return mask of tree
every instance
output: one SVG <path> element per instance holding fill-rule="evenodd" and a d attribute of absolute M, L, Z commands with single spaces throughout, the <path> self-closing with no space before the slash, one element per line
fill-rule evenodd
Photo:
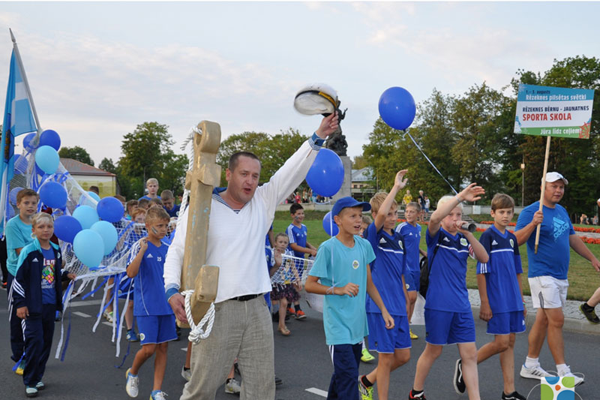
<path fill-rule="evenodd" d="M 62 147 L 58 153 L 61 158 L 68 158 L 76 160 L 89 165 L 94 166 L 94 162 L 91 158 L 88 152 L 83 148 L 79 146 L 75 146 L 73 147 Z"/>
<path fill-rule="evenodd" d="M 116 174 L 117 170 L 117 168 L 114 164 L 113 160 L 105 157 L 100 163 L 98 167 L 100 169 L 111 173 Z"/>
<path fill-rule="evenodd" d="M 144 192 L 145 183 L 148 178 L 153 177 L 159 181 L 159 188 L 172 190 L 175 194 L 183 192 L 183 185 L 189 162 L 187 156 L 175 154 L 171 148 L 174 143 L 166 125 L 155 122 L 144 122 L 136 127 L 135 131 L 125 135 L 121 148 L 123 154 L 118 163 L 117 172 L 120 188 L 127 198 L 141 197 Z"/>
<path fill-rule="evenodd" d="M 222 168 L 222 185 L 225 181 L 225 171 L 228 166 L 229 159 L 234 153 L 242 151 L 248 151 L 253 153 L 261 160 L 261 173 L 259 182 L 262 184 L 269 181 L 271 177 L 300 146 L 308 138 L 293 128 L 289 129 L 273 136 L 263 132 L 246 132 L 239 134 L 235 134 L 230 136 L 222 142 L 217 155 L 217 162 Z"/>
<path fill-rule="evenodd" d="M 359 170 L 368 166 L 367 162 L 363 155 L 358 155 L 360 156 L 355 156 L 353 160 L 352 161 L 352 168 L 358 170 Z"/>

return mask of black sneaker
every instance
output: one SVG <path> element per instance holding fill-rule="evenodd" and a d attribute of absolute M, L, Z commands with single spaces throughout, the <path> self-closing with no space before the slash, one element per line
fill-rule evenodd
<path fill-rule="evenodd" d="M 460 359 L 456 361 L 456 362 L 453 382 L 456 393 L 461 394 L 465 392 L 466 386 L 464 382 L 462 370 L 462 363 L 461 359 Z"/>
<path fill-rule="evenodd" d="M 579 308 L 580 310 L 590 323 L 595 324 L 596 324 L 600 323 L 600 318 L 596 315 L 595 310 L 594 308 L 587 305 L 587 303 L 583 303 Z"/>
<path fill-rule="evenodd" d="M 419 393 L 421 394 L 416 395 L 414 394 L 412 388 L 411 391 L 409 393 L 408 399 L 411 400 L 427 400 L 424 394 L 424 392 Z"/>
<path fill-rule="evenodd" d="M 501 399 L 504 400 L 527 400 L 527 398 L 523 396 L 516 391 L 508 395 L 506 395 L 503 391 Z"/>

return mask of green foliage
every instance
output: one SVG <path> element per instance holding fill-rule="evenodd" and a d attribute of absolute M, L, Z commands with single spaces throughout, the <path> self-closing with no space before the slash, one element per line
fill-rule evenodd
<path fill-rule="evenodd" d="M 125 135 L 121 148 L 123 155 L 120 159 L 117 168 L 118 182 L 122 192 L 127 198 L 134 198 L 141 197 L 144 192 L 146 180 L 152 176 L 159 181 L 159 191 L 166 189 L 172 190 L 174 194 L 182 193 L 187 168 L 189 161 L 186 155 L 176 155 L 171 148 L 174 143 L 171 136 L 168 132 L 168 126 L 154 122 L 145 122 L 136 127 L 135 131 Z"/>
<path fill-rule="evenodd" d="M 434 89 L 430 97 L 417 106 L 417 117 L 409 131 L 411 135 L 441 172 L 457 190 L 473 181 L 485 187 L 487 194 L 479 203 L 489 203 L 494 194 L 501 192 L 509 194 L 520 204 L 523 185 L 521 163 L 525 163 L 525 206 L 539 200 L 541 179 L 543 170 L 546 137 L 513 134 L 518 87 L 519 83 L 572 88 L 585 88 L 595 90 L 590 140 L 570 139 L 552 139 L 548 171 L 558 170 L 570 180 L 562 204 L 572 213 L 595 215 L 595 200 L 598 196 L 597 189 L 600 185 L 600 174 L 595 173 L 599 167 L 600 141 L 600 59 L 578 56 L 554 62 L 551 68 L 544 73 L 518 70 L 514 79 L 502 90 L 493 89 L 485 83 L 471 87 L 461 96 L 447 96 Z M 369 135 L 369 143 L 363 146 L 363 155 L 356 158 L 375 170 L 378 188 L 388 190 L 392 186 L 395 173 L 402 168 L 408 168 L 409 188 L 413 193 L 422 189 L 428 195 L 433 206 L 440 196 L 452 192 L 447 183 L 438 175 L 404 132 L 394 130 L 378 119 Z M 513 96 L 504 95 L 503 91 L 512 86 Z"/>
<path fill-rule="evenodd" d="M 83 148 L 79 146 L 72 147 L 61 147 L 58 153 L 61 158 L 68 158 L 76 160 L 89 165 L 94 166 L 94 162 L 91 158 L 88 152 Z"/>
<path fill-rule="evenodd" d="M 225 185 L 225 174 L 230 156 L 237 152 L 244 151 L 248 151 L 253 153 L 261 160 L 261 167 L 260 184 L 267 182 L 271 177 L 301 145 L 308 137 L 303 135 L 297 130 L 290 128 L 275 135 L 271 135 L 261 132 L 246 132 L 239 134 L 235 134 L 222 141 L 217 157 L 217 162 L 222 168 L 222 185 Z"/>
<path fill-rule="evenodd" d="M 114 164 L 113 160 L 105 157 L 101 162 L 98 167 L 98 168 L 111 173 L 115 173 L 115 175 L 117 171 L 117 167 Z"/>

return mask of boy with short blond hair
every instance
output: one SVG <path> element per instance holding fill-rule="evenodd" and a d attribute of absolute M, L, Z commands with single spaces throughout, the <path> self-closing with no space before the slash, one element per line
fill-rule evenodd
<path fill-rule="evenodd" d="M 514 346 L 516 333 L 523 333 L 526 329 L 525 320 L 526 310 L 522 292 L 521 277 L 523 272 L 517 239 L 507 228 L 514 215 L 514 200 L 506 194 L 496 194 L 493 198 L 491 204 L 491 215 L 494 219 L 494 224 L 481 235 L 480 242 L 490 256 L 487 263 L 477 262 L 477 279 L 481 301 L 480 318 L 488 323 L 487 334 L 494 335 L 494 341 L 487 343 L 477 351 L 477 360 L 478 364 L 496 354 L 500 354 L 500 363 L 503 374 L 504 388 L 501 398 L 505 400 L 526 400 L 526 397 L 516 392 L 514 384 Z"/>
<path fill-rule="evenodd" d="M 168 248 L 161 240 L 165 237 L 170 219 L 165 210 L 161 208 L 151 208 L 147 213 L 145 224 L 148 232 L 148 236 L 139 240 L 132 248 L 127 269 L 127 274 L 130 278 L 134 278 L 134 315 L 137 320 L 142 348 L 137 352 L 131 368 L 126 371 L 126 392 L 131 397 L 138 397 L 138 373 L 140 368 L 152 355 L 156 354 L 154 365 L 154 384 L 150 400 L 165 400 L 165 394 L 161 389 L 167 362 L 167 356 L 168 342 L 177 339 L 174 314 L 164 295 L 164 264 Z"/>
<path fill-rule="evenodd" d="M 471 251 L 479 262 L 486 263 L 489 258 L 485 249 L 472 233 L 464 228 L 463 214 L 461 201 L 478 201 L 485 192 L 483 188 L 472 183 L 455 196 L 444 196 L 438 202 L 436 211 L 432 214 L 426 234 L 426 240 L 428 251 L 429 285 L 426 297 L 425 313 L 426 345 L 418 361 L 413 386 L 408 398 L 413 399 L 425 400 L 424 391 L 425 381 L 436 359 L 440 356 L 445 345 L 457 344 L 461 360 L 457 360 L 454 378 L 455 390 L 460 393 L 457 383 L 464 373 L 464 383 L 470 400 L 480 400 L 477 364 L 477 350 L 475 342 L 475 326 L 466 284 L 467 260 Z"/>
<path fill-rule="evenodd" d="M 9 304 L 10 338 L 12 353 L 11 359 L 19 364 L 15 371 L 18 375 L 22 375 L 25 367 L 23 331 L 21 321 L 16 315 L 16 311 L 11 300 L 13 297 L 13 289 L 12 284 L 17 274 L 17 263 L 21 250 L 27 245 L 33 241 L 31 236 L 32 232 L 32 218 L 37 211 L 39 196 L 36 191 L 29 189 L 23 189 L 17 193 L 17 206 L 19 214 L 8 221 L 5 228 L 5 232 L 7 249 L 7 263 L 8 277 L 7 281 Z"/>
<path fill-rule="evenodd" d="M 159 184 L 157 179 L 155 178 L 149 178 L 146 183 L 146 190 L 148 191 L 147 195 L 142 196 L 139 200 L 145 199 L 150 200 L 154 199 L 155 198 L 161 198 L 157 194 L 159 188 Z"/>
<path fill-rule="evenodd" d="M 307 292 L 325 295 L 323 307 L 323 319 L 327 345 L 329 345 L 334 371 L 329 388 L 328 399 L 358 400 L 357 382 L 362 340 L 369 332 L 365 308 L 367 292 L 378 307 L 384 320 L 386 329 L 394 329 L 394 320 L 387 310 L 372 279 L 369 265 L 376 257 L 370 244 L 358 235 L 363 211 L 368 211 L 372 207 L 367 203 L 359 202 L 351 197 L 345 197 L 338 200 L 333 207 L 331 214 L 339 228 L 338 235 L 322 243 L 318 251 L 316 259 L 307 279 L 305 286 Z"/>
<path fill-rule="evenodd" d="M 406 185 L 407 181 L 404 177 L 408 170 L 401 170 L 396 175 L 394 185 L 389 193 L 381 192 L 374 195 L 370 202 L 374 222 L 370 225 L 364 233 L 364 237 L 369 241 L 376 257 L 375 261 L 371 264 L 372 278 L 374 284 L 377 288 L 383 302 L 394 321 L 395 329 L 390 330 L 385 326 L 381 311 L 370 296 L 367 296 L 366 308 L 369 331 L 369 350 L 379 352 L 378 366 L 368 374 L 359 378 L 359 389 L 363 400 L 371 400 L 373 396 L 373 386 L 377 381 L 379 399 L 384 400 L 388 399 L 390 375 L 392 371 L 408 362 L 410 355 L 411 342 L 407 315 L 406 262 L 405 248 L 401 235 L 394 230 L 397 221 L 398 205 L 395 198 L 399 191 Z"/>

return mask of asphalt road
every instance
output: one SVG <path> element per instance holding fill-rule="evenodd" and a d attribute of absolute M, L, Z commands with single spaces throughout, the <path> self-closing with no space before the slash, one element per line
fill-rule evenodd
<path fill-rule="evenodd" d="M 132 343 L 131 352 L 122 368 L 116 369 L 122 358 L 115 358 L 115 345 L 111 342 L 112 328 L 101 323 L 96 332 L 91 332 L 99 306 L 98 296 L 84 301 L 74 300 L 70 341 L 64 362 L 55 359 L 54 354 L 60 334 L 60 324 L 56 325 L 53 348 L 44 379 L 47 389 L 40 393 L 39 398 L 65 400 L 128 399 L 125 389 L 125 371 L 132 364 L 134 354 L 139 348 L 139 343 Z M 308 317 L 305 321 L 290 321 L 288 326 L 292 333 L 288 338 L 278 334 L 274 323 L 276 374 L 285 382 L 278 388 L 276 400 L 322 400 L 329 384 L 332 368 L 324 336 L 321 315 L 305 307 Z M 574 371 L 586 374 L 586 383 L 575 390 L 582 399 L 600 399 L 598 365 L 600 336 L 565 332 L 565 338 L 567 359 Z M 0 294 L 0 326 L 0 400 L 25 398 L 22 378 L 10 371 L 14 363 L 10 359 L 9 333 L 6 306 L 6 294 L 3 290 Z M 429 400 L 467 399 L 467 395 L 456 395 L 452 385 L 453 366 L 458 356 L 457 346 L 448 346 L 433 367 L 426 385 L 426 395 Z M 186 340 L 170 343 L 168 364 L 163 389 L 171 399 L 178 399 L 185 383 L 180 373 L 185 357 Z M 413 381 L 417 359 L 424 347 L 425 341 L 421 338 L 413 341 L 412 358 L 407 364 L 392 373 L 390 388 L 391 399 L 406 399 Z M 480 365 L 479 372 L 482 399 L 500 399 L 502 388 L 502 377 L 497 356 Z M 539 382 L 518 377 L 518 371 L 527 351 L 527 339 L 525 334 L 517 337 L 515 356 L 517 367 L 516 387 L 518 391 L 525 395 L 533 388 L 529 399 L 540 400 L 540 389 L 534 387 Z M 140 372 L 140 398 L 148 399 L 152 386 L 153 367 L 149 361 Z M 477 321 L 477 343 L 480 347 L 491 338 L 485 334 L 485 323 Z M 549 370 L 555 369 L 548 349 L 545 345 L 541 357 L 542 366 Z M 222 400 L 233 399 L 238 396 L 225 393 L 222 387 L 215 398 Z M 361 373 L 368 373 L 376 364 L 361 364 Z M 413 331 L 422 337 L 424 333 L 424 326 L 415 326 Z M 122 356 L 127 348 L 127 342 L 123 339 Z"/>

